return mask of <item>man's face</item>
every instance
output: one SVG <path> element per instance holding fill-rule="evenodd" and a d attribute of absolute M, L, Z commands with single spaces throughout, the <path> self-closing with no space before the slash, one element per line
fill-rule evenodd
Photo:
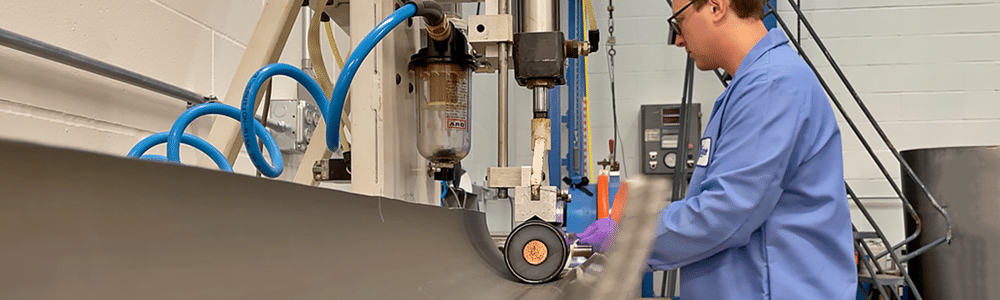
<path fill-rule="evenodd" d="M 679 31 L 676 37 L 676 46 L 685 48 L 686 52 L 694 59 L 699 69 L 704 70 L 710 70 L 718 68 L 717 63 L 713 60 L 714 55 L 711 50 L 712 37 L 710 15 L 710 6 L 714 4 L 707 2 L 705 3 L 696 4 L 688 6 L 691 2 L 686 0 L 677 0 L 673 2 L 673 8 L 674 18 L 673 22 Z"/>

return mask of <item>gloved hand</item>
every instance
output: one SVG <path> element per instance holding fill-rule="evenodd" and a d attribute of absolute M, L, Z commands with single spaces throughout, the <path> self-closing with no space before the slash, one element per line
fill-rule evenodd
<path fill-rule="evenodd" d="M 617 225 L 615 221 L 609 217 L 597 220 L 590 225 L 581 233 L 576 236 L 581 243 L 593 246 L 595 251 L 602 253 L 604 253 L 610 249 L 611 245 L 615 238 L 615 234 L 617 229 Z"/>

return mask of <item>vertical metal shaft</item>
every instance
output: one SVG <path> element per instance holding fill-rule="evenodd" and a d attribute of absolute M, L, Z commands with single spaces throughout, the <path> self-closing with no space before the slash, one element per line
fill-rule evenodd
<path fill-rule="evenodd" d="M 498 43 L 498 59 L 499 63 L 498 78 L 498 167 L 508 167 L 508 88 L 509 84 L 508 79 L 508 64 L 507 60 L 508 52 L 508 43 Z M 499 3 L 499 15 L 508 14 L 507 1 L 501 0 Z"/>
<path fill-rule="evenodd" d="M 303 68 L 307 67 L 311 68 L 311 62 L 308 50 L 308 32 L 309 24 L 312 18 L 312 10 L 308 7 L 302 7 L 302 20 L 301 24 L 302 30 L 301 54 L 302 60 L 302 64 Z"/>
<path fill-rule="evenodd" d="M 508 45 L 500 42 L 498 51 L 499 59 L 498 102 L 498 167 L 508 167 L 508 78 L 507 49 Z"/>
<path fill-rule="evenodd" d="M 522 15 L 520 16 L 523 32 L 546 32 L 559 31 L 559 16 L 558 18 L 559 8 L 557 0 L 522 0 Z"/>
<path fill-rule="evenodd" d="M 549 100 L 548 97 L 549 92 L 549 88 L 543 86 L 533 87 L 533 107 L 535 113 L 547 113 L 548 111 Z"/>

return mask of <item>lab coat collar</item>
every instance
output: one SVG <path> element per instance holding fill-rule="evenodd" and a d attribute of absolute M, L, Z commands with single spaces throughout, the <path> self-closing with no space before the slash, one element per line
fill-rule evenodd
<path fill-rule="evenodd" d="M 755 45 L 742 61 L 737 71 L 733 76 L 732 82 L 736 82 L 755 62 L 767 52 L 772 49 L 786 44 L 789 42 L 783 31 L 779 28 L 772 29 L 759 41 Z"/>

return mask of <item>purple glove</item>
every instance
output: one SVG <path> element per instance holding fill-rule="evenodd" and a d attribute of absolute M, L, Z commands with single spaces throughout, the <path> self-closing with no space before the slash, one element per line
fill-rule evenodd
<path fill-rule="evenodd" d="M 579 239 L 580 243 L 590 245 L 594 247 L 595 251 L 603 253 L 609 250 L 613 240 L 614 241 L 617 224 L 612 218 L 604 218 L 596 221 L 590 225 L 581 233 L 575 236 Z"/>

